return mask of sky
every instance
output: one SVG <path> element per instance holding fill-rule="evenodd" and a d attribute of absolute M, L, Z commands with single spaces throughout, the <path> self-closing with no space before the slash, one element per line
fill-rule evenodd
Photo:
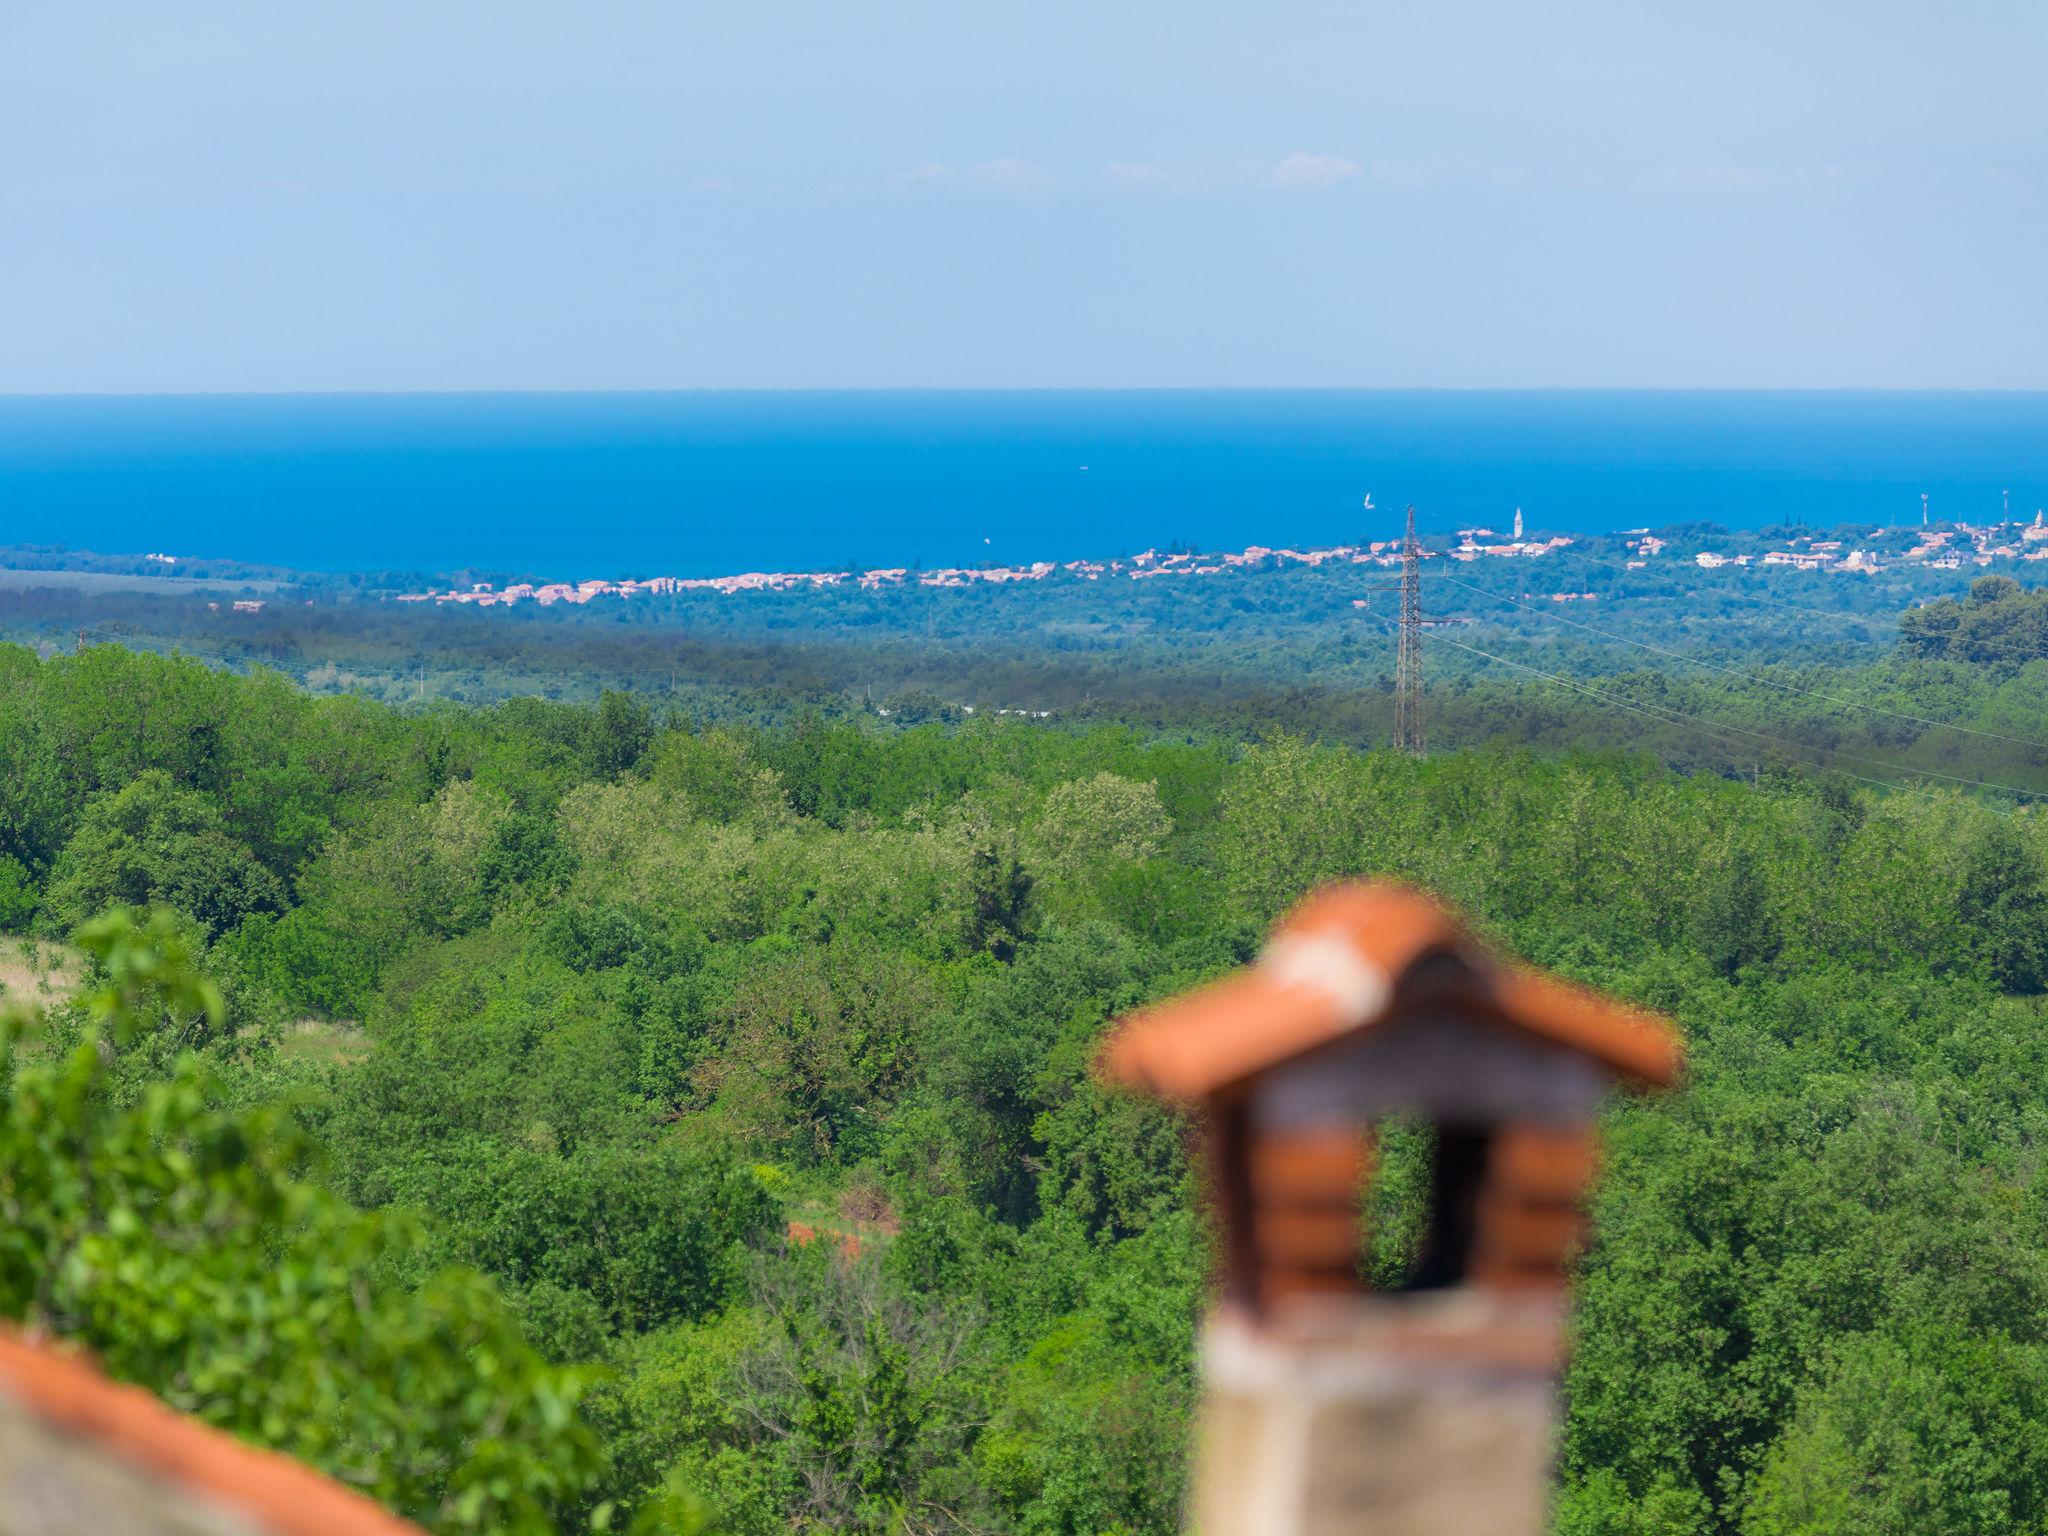
<path fill-rule="evenodd" d="M 2048 117 L 2041 98 L 2048 6 L 2014 3 L 1482 3 L 782 0 L 244 0 L 0 0 L 0 392 L 1217 386 L 2046 388 L 2048 374 Z"/>

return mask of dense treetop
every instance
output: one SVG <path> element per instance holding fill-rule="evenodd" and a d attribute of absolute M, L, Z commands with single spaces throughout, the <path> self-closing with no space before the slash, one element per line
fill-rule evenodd
<path fill-rule="evenodd" d="M 1996 574 L 1977 577 L 1963 598 L 1944 597 L 1906 611 L 1901 622 L 1901 648 L 1910 655 L 1986 664 L 2012 665 L 2048 659 L 2048 589 L 2023 587 L 2010 576 Z"/>
<path fill-rule="evenodd" d="M 1087 1067 L 1109 1018 L 1248 959 L 1272 917 L 1321 879 L 1391 873 L 1436 888 L 1520 954 L 1673 1014 L 1691 1038 L 1691 1085 L 1668 1103 L 1615 1105 L 1594 1243 L 1580 1263 L 1559 1529 L 1575 1532 L 1819 1533 L 2028 1530 L 2048 1517 L 2048 1454 L 2035 1428 L 2048 1326 L 2048 1190 L 2038 1170 L 2048 1052 L 2048 827 L 2028 803 L 1945 788 L 1884 789 L 1784 761 L 1687 776 L 1647 757 L 1480 747 L 1425 761 L 1277 732 L 1221 734 L 969 717 L 912 726 L 793 712 L 780 724 L 694 724 L 627 697 L 401 710 L 107 645 L 71 658 L 0 649 L 0 922 L 46 941 L 84 928 L 108 1002 L 64 1009 L 11 1048 L 0 1115 L 6 1197 L 33 1215 L 0 1258 L 0 1307 L 87 1337 L 115 1369 L 249 1438 L 300 1453 L 440 1528 L 949 1531 L 1075 1536 L 1176 1530 L 1208 1240 L 1180 1125 L 1167 1112 L 1100 1089 Z M 1406 1217 L 1397 1190 L 1375 1190 L 1372 1268 L 1398 1272 Z M 271 1332 L 242 1322 L 302 1286 Z M 107 905 L 155 907 L 155 919 L 96 919 Z M 71 1169 L 120 1168 L 85 1193 Z"/>

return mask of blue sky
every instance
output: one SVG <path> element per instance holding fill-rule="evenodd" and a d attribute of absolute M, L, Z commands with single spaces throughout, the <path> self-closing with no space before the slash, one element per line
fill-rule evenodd
<path fill-rule="evenodd" d="M 247 0 L 0 2 L 0 391 L 1211 385 L 2048 387 L 2048 110 L 2041 105 L 2048 8 L 2029 3 L 1232 4 L 625 0 Z"/>

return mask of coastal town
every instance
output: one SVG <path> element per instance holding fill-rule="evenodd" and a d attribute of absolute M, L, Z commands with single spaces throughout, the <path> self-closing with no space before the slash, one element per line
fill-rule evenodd
<path fill-rule="evenodd" d="M 1125 558 L 922 568 L 906 566 L 802 572 L 750 572 L 721 576 L 505 583 L 485 582 L 393 594 L 399 603 L 478 606 L 585 604 L 600 598 L 632 598 L 687 593 L 783 593 L 801 590 L 1000 587 L 1063 578 L 1088 582 L 1198 579 L 1257 569 L 1399 566 L 1402 557 L 1399 539 L 1303 549 L 1254 545 L 1231 553 L 1149 549 Z M 2048 519 L 2039 511 L 2030 522 L 2008 520 L 1986 525 L 1955 523 L 1904 530 L 1874 528 L 1862 539 L 1810 532 L 1771 542 L 1752 535 L 1727 536 L 1760 547 L 1743 549 L 1686 548 L 1672 531 L 1629 530 L 1620 536 L 1627 570 L 1639 570 L 1664 561 L 1684 561 L 1706 571 L 1730 567 L 1865 576 L 1898 566 L 1945 570 L 2048 559 Z M 1541 560 L 1586 542 L 1568 535 L 1524 536 L 1519 511 L 1508 536 L 1482 526 L 1459 529 L 1453 542 L 1424 540 L 1423 560 Z M 1583 594 L 1550 593 L 1561 602 Z"/>
<path fill-rule="evenodd" d="M 639 580 L 587 580 L 576 583 L 514 583 L 501 588 L 483 581 L 464 588 L 397 594 L 396 601 L 412 603 L 471 604 L 486 607 L 524 602 L 581 604 L 603 596 L 629 597 L 692 592 L 731 594 L 854 587 L 864 590 L 899 587 L 963 588 L 1043 581 L 1061 575 L 1085 581 L 1211 576 L 1270 564 L 1314 567 L 1339 563 L 1397 565 L 1400 560 L 1398 540 L 1306 550 L 1254 546 L 1228 553 L 1161 552 L 1149 549 L 1129 558 L 941 568 L 886 567 L 863 570 L 792 572 L 754 572 L 703 578 L 660 576 Z M 1531 551 L 1570 543 L 1570 539 L 1556 539 Z"/>
<path fill-rule="evenodd" d="M 1963 524 L 1917 530 L 1917 541 L 1896 554 L 1881 554 L 1876 545 L 1886 537 L 1882 529 L 1872 534 L 1872 547 L 1845 547 L 1846 540 L 1827 538 L 1801 538 L 1790 541 L 1790 547 L 1754 554 L 1724 555 L 1709 551 L 1696 552 L 1694 562 L 1705 569 L 1752 564 L 1810 571 L 1873 574 L 1887 563 L 1917 564 L 1927 569 L 1946 570 L 1988 566 L 1999 560 L 2048 560 L 2048 517 L 2038 511 L 2031 523 L 2003 522 L 1986 526 Z M 1655 538 L 1645 538 L 1643 545 L 1660 544 Z"/>

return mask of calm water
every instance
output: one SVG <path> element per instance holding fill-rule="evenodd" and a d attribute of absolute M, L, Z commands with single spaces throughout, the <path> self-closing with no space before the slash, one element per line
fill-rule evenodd
<path fill-rule="evenodd" d="M 0 542 L 231 556 L 317 569 L 486 567 L 590 576 L 1114 555 L 1181 539 L 1212 548 L 1388 536 L 1410 500 L 1430 527 L 1507 523 L 1520 505 L 1532 530 L 1597 530 L 1707 518 L 1729 524 L 1917 521 L 1923 489 L 1940 517 L 1991 518 L 2009 487 L 2016 512 L 2048 503 L 2048 394 L 1985 394 L 1226 391 L 0 398 Z"/>

